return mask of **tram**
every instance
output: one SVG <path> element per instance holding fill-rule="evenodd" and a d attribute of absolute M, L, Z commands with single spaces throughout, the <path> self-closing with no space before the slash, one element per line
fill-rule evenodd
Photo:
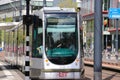
<path fill-rule="evenodd" d="M 22 21 L 18 23 L 19 24 L 9 29 L 5 30 L 5 42 L 4 40 L 5 44 L 5 49 L 4 47 L 5 51 L 4 49 L 5 53 L 5 61 L 9 63 L 10 65 L 10 67 L 17 67 L 21 69 L 19 70 L 24 70 L 24 64 L 25 58 L 24 60 L 25 54 L 25 27 L 23 27 L 23 22 Z"/>
<path fill-rule="evenodd" d="M 33 22 L 30 27 L 30 51 L 31 49 L 30 56 L 31 54 L 30 61 L 30 75 L 31 79 L 49 79 L 53 80 L 60 79 L 80 79 L 84 77 L 84 72 L 83 53 L 83 46 L 82 29 L 80 29 L 79 18 L 80 20 L 80 15 L 73 9 L 64 8 L 54 7 L 45 7 L 40 10 L 34 12 L 32 15 L 34 15 L 33 18 Z M 12 62 L 11 64 L 14 65 L 22 65 L 23 67 L 22 69 L 24 69 L 24 64 L 25 50 L 25 27 L 27 26 L 21 25 L 18 26 L 6 32 L 8 32 L 6 37 L 8 38 L 6 42 L 7 42 L 6 46 L 6 50 L 7 56 L 8 56 L 14 57 L 15 58 L 5 58 Z M 12 51 L 11 49 L 12 46 Z M 11 33 L 11 37 L 10 35 Z"/>

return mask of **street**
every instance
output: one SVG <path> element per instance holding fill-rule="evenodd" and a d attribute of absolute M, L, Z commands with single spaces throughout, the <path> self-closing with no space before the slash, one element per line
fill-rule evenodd
<path fill-rule="evenodd" d="M 24 76 L 19 70 L 10 68 L 10 67 L 7 63 L 0 61 L 0 80 L 24 80 Z"/>
<path fill-rule="evenodd" d="M 118 72 L 114 72 L 116 71 L 102 69 L 102 80 L 120 80 L 120 73 Z M 93 67 L 85 66 L 85 76 L 91 80 L 94 80 L 94 72 Z"/>

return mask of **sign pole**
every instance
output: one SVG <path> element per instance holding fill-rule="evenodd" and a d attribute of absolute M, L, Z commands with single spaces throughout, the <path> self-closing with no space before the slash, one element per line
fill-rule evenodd
<path fill-rule="evenodd" d="M 115 52 L 116 58 L 118 61 L 118 28 L 119 24 L 120 12 L 120 8 L 113 8 L 109 8 L 109 18 L 112 19 L 116 19 L 116 32 L 115 37 L 116 35 L 115 42 L 115 49 L 116 47 Z M 119 7 L 119 1 L 118 3 L 118 7 Z"/>
<path fill-rule="evenodd" d="M 118 26 L 119 26 L 119 19 L 118 18 L 116 19 L 116 39 L 115 39 L 116 40 L 116 50 L 115 51 L 116 51 L 116 58 L 118 60 Z M 119 2 L 120 2 L 120 0 L 118 1 L 118 4 L 117 7 L 119 7 Z M 118 8 L 119 9 L 119 8 Z M 119 10 L 120 11 L 120 10 Z M 120 13 L 120 12 L 119 13 Z"/>
<path fill-rule="evenodd" d="M 95 13 L 94 18 L 94 41 L 95 39 L 94 44 L 94 80 L 102 80 L 102 0 L 95 0 L 95 8 L 94 6 L 95 10 L 95 11 L 94 15 Z"/>
<path fill-rule="evenodd" d="M 118 23 L 119 25 L 118 19 L 116 19 L 116 58 L 118 61 Z"/>
<path fill-rule="evenodd" d="M 26 50 L 25 63 L 25 80 L 31 80 L 30 77 L 30 53 L 29 40 L 30 40 L 29 35 L 29 26 L 30 26 L 29 22 L 27 23 L 26 24 Z M 26 16 L 29 16 L 29 8 L 30 0 L 26 0 Z"/>

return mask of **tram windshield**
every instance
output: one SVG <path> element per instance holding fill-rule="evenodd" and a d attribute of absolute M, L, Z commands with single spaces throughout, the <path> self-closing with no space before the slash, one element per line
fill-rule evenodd
<path fill-rule="evenodd" d="M 63 14 L 46 14 L 46 24 L 45 33 L 46 35 L 45 40 L 45 44 L 46 54 L 48 58 L 52 63 L 57 64 L 68 64 L 74 61 L 77 55 L 78 51 L 78 39 L 77 24 L 77 14 L 75 13 L 63 13 L 65 14 L 61 13 Z"/>

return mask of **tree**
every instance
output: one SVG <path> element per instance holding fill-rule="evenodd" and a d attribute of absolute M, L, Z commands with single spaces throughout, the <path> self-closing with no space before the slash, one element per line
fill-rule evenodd
<path fill-rule="evenodd" d="M 0 18 L 0 22 L 3 22 L 3 20 L 4 19 Z"/>
<path fill-rule="evenodd" d="M 67 8 L 75 8 L 76 10 L 77 6 L 77 2 L 73 2 L 73 0 L 63 0 L 57 5 L 62 8 L 64 7 Z"/>
<path fill-rule="evenodd" d="M 12 22 L 13 20 L 13 18 L 11 17 L 7 17 L 9 18 L 6 18 L 5 22 Z"/>

